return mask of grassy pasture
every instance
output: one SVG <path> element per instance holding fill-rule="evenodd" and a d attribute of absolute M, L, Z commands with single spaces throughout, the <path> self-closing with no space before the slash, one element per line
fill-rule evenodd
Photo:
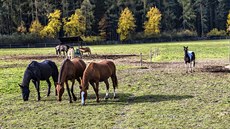
<path fill-rule="evenodd" d="M 215 41 L 186 42 L 172 43 L 151 44 L 131 45 L 118 45 L 90 46 L 93 54 L 140 54 L 141 52 L 145 55 L 149 54 L 150 49 L 159 48 L 160 54 L 157 58 L 152 60 L 157 62 L 151 65 L 143 64 L 149 69 L 141 69 L 138 63 L 132 63 L 140 61 L 139 57 L 127 57 L 123 59 L 114 59 L 117 66 L 117 73 L 119 84 L 117 92 L 119 97 L 118 99 L 110 99 L 106 102 L 103 98 L 105 94 L 105 83 L 100 83 L 100 91 L 101 103 L 95 103 L 95 95 L 91 86 L 89 89 L 89 96 L 84 107 L 80 106 L 78 83 L 76 83 L 75 93 L 79 99 L 75 102 L 69 105 L 67 92 L 65 91 L 62 102 L 57 102 L 54 93 L 54 87 L 52 86 L 50 97 L 46 97 L 47 85 L 45 82 L 41 82 L 41 102 L 36 102 L 37 94 L 34 86 L 30 82 L 30 97 L 28 102 L 23 102 L 21 96 L 21 92 L 17 84 L 21 82 L 25 68 L 32 59 L 16 58 L 26 56 L 43 56 L 56 54 L 54 48 L 37 48 L 5 49 L 0 49 L 0 128 L 81 128 L 139 128 L 229 128 L 230 114 L 230 75 L 226 72 L 215 72 L 203 71 L 204 66 L 225 66 L 228 62 L 228 50 L 229 40 L 219 40 Z M 183 46 L 189 46 L 189 49 L 195 51 L 197 59 L 197 68 L 195 73 L 185 74 L 183 59 Z M 52 58 L 60 68 L 62 58 Z M 87 59 L 84 61 L 88 62 L 101 59 Z M 144 56 L 145 61 L 148 61 L 148 56 Z M 155 67 L 159 62 L 160 67 Z M 166 66 L 163 64 L 167 62 Z"/>

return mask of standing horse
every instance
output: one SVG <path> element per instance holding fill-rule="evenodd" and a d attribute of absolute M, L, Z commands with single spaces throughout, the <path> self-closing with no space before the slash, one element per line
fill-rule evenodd
<path fill-rule="evenodd" d="M 69 59 L 73 59 L 75 55 L 74 51 L 74 47 L 70 47 L 67 54 L 67 58 Z"/>
<path fill-rule="evenodd" d="M 84 47 L 86 48 L 81 47 L 83 48 L 79 48 L 79 49 L 81 53 L 82 56 L 84 52 L 85 54 L 87 51 L 88 55 L 91 55 L 91 51 L 89 47 Z"/>
<path fill-rule="evenodd" d="M 63 52 L 64 57 L 67 53 L 69 51 L 67 50 L 71 47 L 68 45 L 58 45 L 55 47 L 56 53 L 56 55 L 61 55 L 61 52 Z"/>
<path fill-rule="evenodd" d="M 108 99 L 109 91 L 109 85 L 108 78 L 111 77 L 113 85 L 114 93 L 114 99 L 116 96 L 115 88 L 118 87 L 118 83 L 116 73 L 116 68 L 115 64 L 111 61 L 108 61 L 106 60 L 98 63 L 91 62 L 87 67 L 84 72 L 81 85 L 81 97 L 82 101 L 81 104 L 84 105 L 87 97 L 87 91 L 89 86 L 89 82 L 91 84 L 95 92 L 96 96 L 96 101 L 99 102 L 99 93 L 98 95 L 99 87 L 99 82 L 105 81 L 104 82 L 106 85 L 106 94 L 105 99 Z"/>
<path fill-rule="evenodd" d="M 72 103 L 72 98 L 73 96 L 73 100 L 76 101 L 77 98 L 76 97 L 73 92 L 74 90 L 73 88 L 75 81 L 76 78 L 80 85 L 81 81 L 79 80 L 82 78 L 84 70 L 85 70 L 86 66 L 85 62 L 83 60 L 76 58 L 75 58 L 71 60 L 67 59 L 65 59 L 62 63 L 60 70 L 60 72 L 58 78 L 58 82 L 56 87 L 58 95 L 58 98 L 56 98 L 60 101 L 62 100 L 61 98 L 64 92 L 64 82 L 66 85 L 69 97 L 69 102 Z M 72 83 L 71 90 L 72 96 L 71 98 L 71 96 L 69 88 L 68 81 L 69 79 Z"/>
<path fill-rule="evenodd" d="M 27 67 L 24 73 L 24 75 L 22 83 L 20 84 L 19 85 L 21 89 L 22 93 L 23 100 L 26 101 L 29 99 L 30 90 L 29 89 L 29 84 L 31 79 L 33 82 L 37 91 L 38 97 L 38 101 L 39 101 L 41 97 L 40 96 L 40 80 L 46 80 L 46 81 L 48 84 L 48 91 L 47 96 L 51 95 L 50 94 L 51 83 L 49 79 L 50 77 L 51 76 L 52 76 L 55 86 L 58 78 L 58 71 L 57 67 L 55 63 L 49 60 L 46 60 L 40 63 L 36 61 L 32 61 Z M 55 92 L 57 96 L 56 88 L 55 91 Z"/>
<path fill-rule="evenodd" d="M 194 71 L 193 67 L 195 67 L 195 53 L 192 51 L 188 51 L 188 45 L 186 48 L 184 45 L 184 60 L 187 67 L 186 73 L 187 72 L 188 74 L 189 68 L 190 67 L 192 73 Z"/>

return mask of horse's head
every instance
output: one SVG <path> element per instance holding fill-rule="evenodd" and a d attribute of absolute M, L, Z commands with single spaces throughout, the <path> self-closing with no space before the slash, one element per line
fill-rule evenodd
<path fill-rule="evenodd" d="M 21 84 L 17 84 L 20 86 L 22 93 L 22 97 L 24 101 L 28 101 L 29 97 L 30 91 L 28 86 L 22 86 Z"/>
<path fill-rule="evenodd" d="M 188 46 L 186 47 L 185 45 L 184 47 L 184 52 L 188 53 L 186 52 L 188 52 Z"/>
<path fill-rule="evenodd" d="M 57 99 L 59 101 L 63 100 L 61 98 L 64 92 L 64 83 L 57 83 L 56 88 L 58 96 Z"/>
<path fill-rule="evenodd" d="M 81 86 L 79 87 L 80 89 L 81 101 L 81 105 L 85 105 L 85 101 L 87 97 L 87 92 L 89 84 L 87 83 L 83 83 L 83 81 L 81 81 Z"/>

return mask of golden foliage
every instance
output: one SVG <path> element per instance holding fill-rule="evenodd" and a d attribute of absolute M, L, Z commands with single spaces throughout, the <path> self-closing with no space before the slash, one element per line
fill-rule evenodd
<path fill-rule="evenodd" d="M 29 29 L 30 33 L 36 34 L 40 34 L 40 33 L 43 28 L 43 27 L 37 18 L 36 20 L 34 20 L 31 24 L 30 28 Z"/>
<path fill-rule="evenodd" d="M 60 10 L 55 10 L 54 12 L 49 14 L 48 19 L 49 17 L 49 22 L 47 26 L 46 26 L 41 30 L 40 35 L 43 37 L 52 37 L 52 38 L 56 37 L 58 32 L 60 31 L 61 25 L 62 25 L 60 20 L 61 12 Z"/>
<path fill-rule="evenodd" d="M 136 28 L 135 21 L 134 17 L 131 11 L 127 8 L 125 8 L 121 13 L 121 15 L 119 19 L 117 32 L 120 36 L 120 40 L 122 40 L 122 41 L 128 38 L 129 35 L 133 30 L 134 32 L 135 26 Z"/>
<path fill-rule="evenodd" d="M 82 14 L 81 10 L 80 9 L 76 9 L 74 14 L 70 15 L 72 16 L 70 17 L 66 20 L 66 18 L 63 19 L 64 24 L 63 28 L 65 32 L 65 34 L 67 34 L 69 36 L 82 36 L 86 30 L 86 19 Z"/>
<path fill-rule="evenodd" d="M 162 17 L 160 16 L 162 16 L 160 11 L 157 9 L 159 8 L 153 7 L 147 12 L 146 18 L 147 16 L 148 20 L 148 21 L 145 22 L 144 25 L 145 30 L 144 31 L 145 35 L 149 36 L 152 35 L 159 34 L 160 32 L 160 22 Z"/>
<path fill-rule="evenodd" d="M 227 31 L 229 34 L 230 30 L 230 10 L 229 13 L 227 17 Z"/>

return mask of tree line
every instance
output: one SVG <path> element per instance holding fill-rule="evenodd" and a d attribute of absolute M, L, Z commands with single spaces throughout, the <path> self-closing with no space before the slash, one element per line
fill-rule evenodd
<path fill-rule="evenodd" d="M 151 36 L 155 36 L 160 33 L 170 34 L 181 33 L 189 34 L 202 37 L 214 33 L 220 33 L 220 35 L 225 35 L 230 25 L 230 20 L 228 20 L 228 16 L 230 8 L 230 0 L 0 0 L 0 35 L 11 35 L 15 33 L 28 33 L 37 31 L 36 27 L 41 28 L 43 35 L 52 35 L 53 31 L 49 31 L 49 27 L 52 26 L 60 25 L 60 27 L 56 28 L 59 33 L 54 37 L 73 36 L 77 36 L 81 35 L 88 36 L 101 36 L 108 40 L 115 40 L 122 39 L 121 32 L 124 30 L 119 30 L 119 25 L 122 12 L 123 12 L 127 7 L 133 17 L 133 29 L 131 35 L 127 38 L 141 37 L 145 33 L 151 33 L 151 27 L 148 31 L 145 26 L 155 26 L 145 22 L 151 19 L 148 13 L 152 8 L 157 8 L 161 14 L 157 24 L 160 27 L 154 29 L 155 33 Z M 55 22 L 55 17 L 60 20 Z M 75 30 L 71 31 L 73 27 Z"/>

